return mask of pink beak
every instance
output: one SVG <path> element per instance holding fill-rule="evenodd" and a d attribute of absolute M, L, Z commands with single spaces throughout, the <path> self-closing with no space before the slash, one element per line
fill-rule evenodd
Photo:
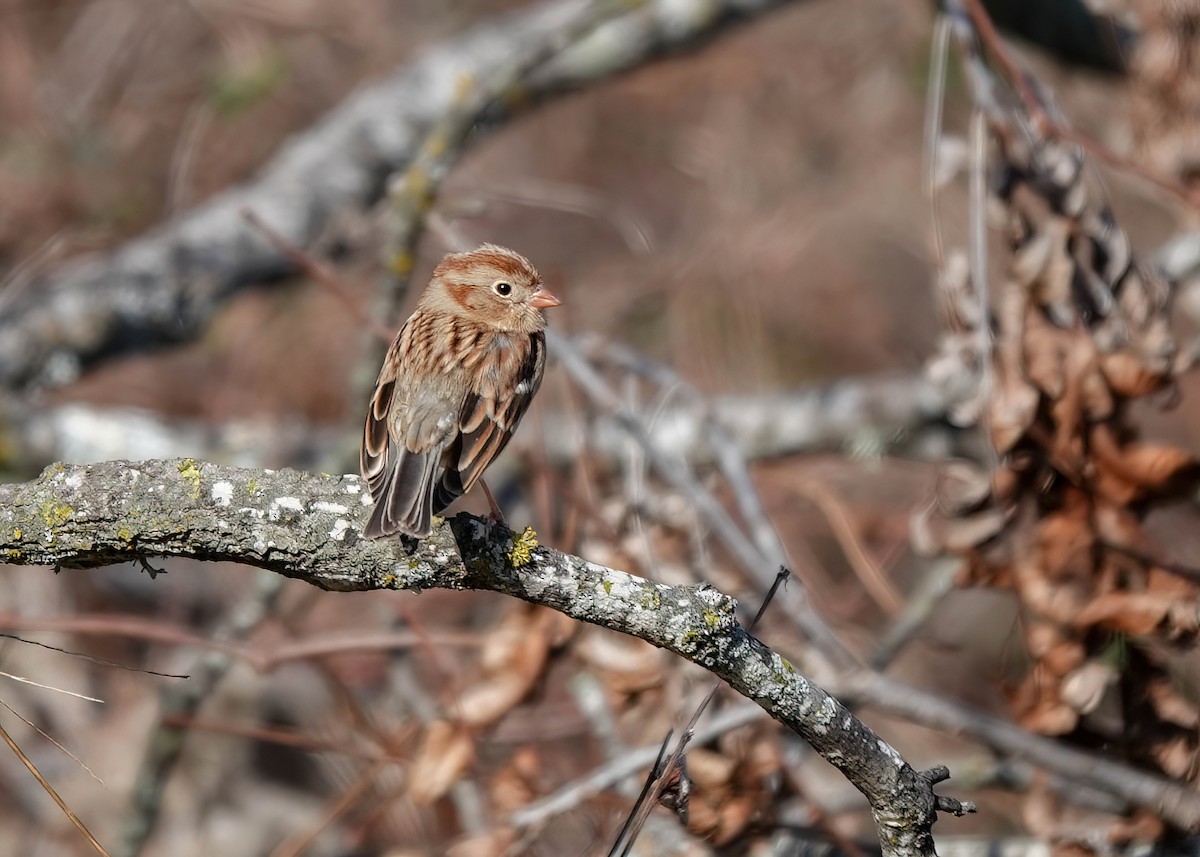
<path fill-rule="evenodd" d="M 544 287 L 539 287 L 532 295 L 528 301 L 531 306 L 538 309 L 543 309 L 558 306 L 562 303 L 558 298 Z"/>

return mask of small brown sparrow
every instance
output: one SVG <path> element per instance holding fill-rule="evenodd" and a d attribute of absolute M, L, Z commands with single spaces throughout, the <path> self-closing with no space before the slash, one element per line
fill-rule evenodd
<path fill-rule="evenodd" d="M 432 517 L 468 491 L 507 444 L 540 385 L 545 364 L 544 309 L 561 304 L 544 286 L 529 260 L 511 250 L 486 243 L 472 252 L 448 254 L 434 271 L 416 309 L 399 331 L 387 354 L 366 416 L 359 466 L 375 503 L 363 536 L 372 539 L 400 532 L 417 538 L 429 535 Z"/>

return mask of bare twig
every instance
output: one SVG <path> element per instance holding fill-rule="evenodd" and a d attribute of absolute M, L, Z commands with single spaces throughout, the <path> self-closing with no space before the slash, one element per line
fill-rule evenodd
<path fill-rule="evenodd" d="M 328 268 L 306 253 L 268 225 L 250 209 L 246 207 L 241 213 L 243 218 L 269 241 L 273 247 L 286 257 L 298 271 L 303 272 L 337 298 L 346 310 L 368 330 L 384 343 L 391 342 L 395 332 L 365 309 Z"/>
<path fill-rule="evenodd" d="M 668 731 L 639 795 L 635 801 L 609 852 L 609 857 L 624 857 L 628 855 L 655 805 L 666 800 L 669 793 L 674 808 L 683 823 L 687 825 L 690 784 L 686 764 L 686 751 L 695 734 L 696 726 L 721 686 L 717 680 L 696 708 L 670 753 L 666 753 L 673 733 Z M 778 592 L 790 576 L 790 571 L 781 566 L 747 629 L 753 631 Z"/>
<path fill-rule="evenodd" d="M 315 636 L 275 643 L 257 643 L 250 645 L 217 639 L 191 632 L 178 626 L 141 617 L 116 614 L 78 614 L 56 617 L 26 617 L 10 614 L 0 614 L 0 628 L 28 631 L 39 631 L 122 637 L 223 652 L 246 662 L 258 672 L 268 672 L 286 663 L 355 652 L 412 648 L 424 642 L 439 646 L 476 647 L 482 642 L 479 634 L 441 630 L 421 631 L 347 632 Z M 172 678 L 186 678 L 190 676 L 150 671 L 85 656 L 102 664 Z"/>
<path fill-rule="evenodd" d="M 4 700 L 0 698 L 0 704 L 12 714 L 23 722 L 27 726 L 35 731 L 51 744 L 73 761 L 99 784 L 103 785 L 103 780 L 85 763 L 74 753 L 34 723 L 23 716 Z"/>
<path fill-rule="evenodd" d="M 76 828 L 102 857 L 109 857 L 109 853 L 90 832 L 84 823 L 70 808 L 4 728 L 0 724 L 0 736 L 30 772 L 42 787 Z"/>

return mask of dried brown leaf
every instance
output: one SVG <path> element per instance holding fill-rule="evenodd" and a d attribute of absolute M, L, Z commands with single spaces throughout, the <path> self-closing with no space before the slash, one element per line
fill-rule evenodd
<path fill-rule="evenodd" d="M 939 476 L 937 486 L 937 498 L 943 512 L 951 517 L 978 510 L 992 494 L 992 482 L 990 473 L 975 465 L 964 462 L 951 462 L 943 468 Z"/>
<path fill-rule="evenodd" d="M 1067 356 L 1073 345 L 1073 338 L 1070 332 L 1051 325 L 1037 308 L 1030 308 L 1026 315 L 1025 329 L 1022 338 L 1024 350 L 1025 373 L 1029 380 L 1051 399 L 1057 399 L 1063 395 L 1067 385 Z"/>
<path fill-rule="evenodd" d="M 508 852 L 516 840 L 517 832 L 511 827 L 496 827 L 481 835 L 460 839 L 450 846 L 445 852 L 445 857 L 500 857 Z"/>
<path fill-rule="evenodd" d="M 1099 706 L 1108 690 L 1115 684 L 1119 677 L 1116 671 L 1111 664 L 1094 660 L 1086 663 L 1066 676 L 1061 684 L 1061 696 L 1064 701 L 1080 714 L 1089 714 Z"/>
<path fill-rule="evenodd" d="M 1035 545 L 1035 560 L 1037 565 L 1046 576 L 1052 580 L 1071 578 L 1081 579 L 1090 578 L 1094 569 L 1093 556 L 1094 538 L 1088 507 L 1082 503 L 1045 516 L 1038 529 Z"/>
<path fill-rule="evenodd" d="M 1100 367 L 1105 379 L 1113 391 L 1119 395 L 1129 398 L 1146 396 L 1164 387 L 1169 379 L 1165 371 L 1155 371 L 1128 349 L 1123 350 L 1102 356 Z"/>
<path fill-rule="evenodd" d="M 1004 528 L 1007 518 L 1004 510 L 991 508 L 973 515 L 944 522 L 940 534 L 940 542 L 944 550 L 956 553 L 963 553 L 980 546 L 1000 533 Z"/>
<path fill-rule="evenodd" d="M 500 624 L 488 634 L 483 646 L 484 675 L 464 690 L 457 701 L 455 712 L 465 725 L 480 726 L 493 723 L 518 704 L 539 680 L 546 663 L 551 643 L 549 634 L 554 624 L 540 620 L 546 609 L 522 604 L 509 613 Z"/>
<path fill-rule="evenodd" d="M 999 311 L 999 325 L 1004 334 L 998 341 L 995 351 L 995 368 L 993 387 L 988 405 L 988 425 L 995 448 L 1002 453 L 1010 451 L 1025 435 L 1035 418 L 1039 401 L 1039 393 L 1024 377 L 1023 355 L 1020 333 L 1028 304 L 1028 296 L 1018 284 L 1009 280 L 1001 296 Z"/>
<path fill-rule="evenodd" d="M 625 694 L 638 692 L 661 684 L 664 676 L 664 657 L 662 651 L 643 641 L 598 630 L 588 629 L 574 649 L 575 653 L 603 677 L 606 685 L 615 692 Z"/>
<path fill-rule="evenodd" d="M 1080 387 L 1083 410 L 1089 421 L 1096 421 L 1108 419 L 1112 416 L 1116 404 L 1107 382 L 1096 363 L 1091 361 L 1081 379 Z"/>
<path fill-rule="evenodd" d="M 702 748 L 688 749 L 687 758 L 687 768 L 689 777 L 697 787 L 708 793 L 716 789 L 729 787 L 737 767 L 736 761 L 720 753 Z"/>
<path fill-rule="evenodd" d="M 1187 777 L 1195 764 L 1197 751 L 1192 737 L 1179 735 L 1159 744 L 1154 750 L 1154 756 L 1162 770 L 1170 776 L 1181 779 Z"/>
<path fill-rule="evenodd" d="M 1022 603 L 1039 617 L 1069 627 L 1079 610 L 1090 600 L 1090 581 L 1082 579 L 1050 579 L 1038 564 L 1019 560 L 1013 567 L 1016 590 Z"/>
<path fill-rule="evenodd" d="M 1095 507 L 1093 518 L 1096 534 L 1099 540 L 1108 545 L 1136 550 L 1142 546 L 1146 538 L 1139 518 L 1126 509 L 1106 502 L 1098 502 Z"/>
<path fill-rule="evenodd" d="M 1156 841 L 1164 835 L 1164 825 L 1161 819 L 1151 811 L 1139 809 L 1134 811 L 1132 817 L 1124 819 L 1116 819 L 1109 828 L 1109 841 L 1118 845 L 1123 845 L 1133 842 L 1151 842 Z"/>
<path fill-rule="evenodd" d="M 1040 277 L 1047 267 L 1054 249 L 1055 236 L 1046 231 L 1038 231 L 1014 252 L 1011 264 L 1011 273 L 1018 284 L 1028 287 L 1033 284 L 1036 279 Z"/>
<path fill-rule="evenodd" d="M 717 829 L 713 834 L 713 843 L 719 847 L 728 843 L 742 835 L 756 816 L 761 802 L 761 796 L 741 795 L 721 803 L 719 808 Z"/>
<path fill-rule="evenodd" d="M 1145 592 L 1134 593 L 1124 592 L 1111 592 L 1095 598 L 1079 612 L 1074 621 L 1076 627 L 1083 629 L 1095 626 L 1136 636 L 1144 636 L 1152 633 L 1164 623 L 1174 600 L 1168 595 Z"/>
<path fill-rule="evenodd" d="M 1171 684 L 1168 679 L 1159 677 L 1150 681 L 1147 687 L 1147 694 L 1157 713 L 1162 719 L 1184 728 L 1192 729 L 1200 724 L 1200 710 L 1195 702 L 1184 698 Z"/>
<path fill-rule="evenodd" d="M 539 793 L 537 783 L 540 773 L 540 760 L 535 749 L 527 745 L 517 749 L 507 764 L 490 779 L 488 786 L 496 812 L 503 814 L 509 814 L 536 799 Z"/>
<path fill-rule="evenodd" d="M 1044 237 L 1049 245 L 1044 264 L 1039 274 L 1031 283 L 1036 300 L 1044 306 L 1065 314 L 1072 303 L 1071 285 L 1075 270 L 1075 261 L 1071 256 L 1067 245 L 1069 237 L 1074 228 L 1072 221 L 1066 218 L 1055 217 L 1038 224 L 1038 239 Z"/>
<path fill-rule="evenodd" d="M 742 768 L 742 775 L 746 781 L 760 782 L 779 773 L 783 767 L 783 756 L 779 741 L 771 733 L 765 733 L 757 740 L 753 741 Z"/>
<path fill-rule="evenodd" d="M 1031 656 L 1041 664 L 1050 675 L 1057 676 L 1064 676 L 1081 667 L 1086 659 L 1086 649 L 1079 641 L 1069 634 L 1067 630 L 1056 624 L 1031 619 L 1026 626 L 1026 643 Z"/>
<path fill-rule="evenodd" d="M 1111 429 L 1104 425 L 1098 425 L 1091 431 L 1092 446 L 1098 460 L 1117 478 L 1139 488 L 1159 490 L 1166 487 L 1170 481 L 1181 475 L 1195 471 L 1196 460 L 1185 450 L 1165 445 L 1133 442 L 1120 447 L 1113 436 Z"/>
<path fill-rule="evenodd" d="M 988 424 L 993 445 L 999 453 L 1007 453 L 1023 438 L 1034 421 L 1039 401 L 1038 391 L 1021 377 L 1011 372 L 998 369 L 994 379 L 994 389 L 988 405 Z"/>
<path fill-rule="evenodd" d="M 1017 719 L 1019 724 L 1026 730 L 1043 735 L 1062 735 L 1071 732 L 1078 722 L 1078 715 L 1071 707 L 1061 700 L 1049 700 L 1021 714 Z"/>
<path fill-rule="evenodd" d="M 475 746 L 473 738 L 467 730 L 446 721 L 435 721 L 428 726 L 410 771 L 410 795 L 413 801 L 419 805 L 432 803 L 446 794 L 455 783 L 459 781 L 474 759 Z"/>
<path fill-rule="evenodd" d="M 917 556 L 924 557 L 933 557 L 943 552 L 944 548 L 940 534 L 940 521 L 935 522 L 934 517 L 935 509 L 933 505 L 929 505 L 916 511 L 910 516 L 908 529 L 910 545 Z"/>

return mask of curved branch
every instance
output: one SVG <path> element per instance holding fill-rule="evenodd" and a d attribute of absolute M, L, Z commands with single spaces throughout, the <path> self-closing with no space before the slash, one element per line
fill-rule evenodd
<path fill-rule="evenodd" d="M 429 539 L 365 541 L 359 536 L 369 502 L 358 477 L 241 469 L 183 459 L 48 467 L 35 482 L 0 486 L 0 556 L 9 562 L 83 569 L 156 555 L 237 562 L 257 566 L 331 590 L 405 589 L 415 591 L 432 588 L 493 590 L 556 609 L 569 616 L 641 638 L 704 666 L 808 741 L 869 799 L 886 855 L 933 855 L 931 827 L 943 802 L 932 791 L 936 778 L 917 771 L 830 695 L 801 675 L 787 660 L 750 635 L 736 620 L 736 601 L 706 585 L 683 587 L 659 584 L 538 545 L 531 529 L 518 536 L 467 514 L 440 522 Z"/>

